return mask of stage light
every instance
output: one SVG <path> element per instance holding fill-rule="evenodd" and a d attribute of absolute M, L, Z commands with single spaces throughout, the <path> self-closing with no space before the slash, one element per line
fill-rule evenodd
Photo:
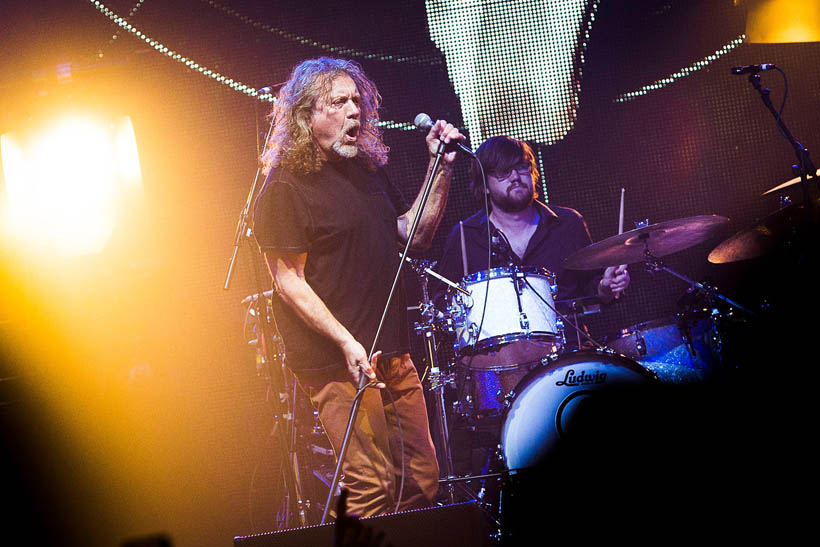
<path fill-rule="evenodd" d="M 39 253 L 53 252 L 66 257 L 93 254 L 102 251 L 115 229 L 120 212 L 128 197 L 141 188 L 141 175 L 134 131 L 129 117 L 105 118 L 76 111 L 23 130 L 10 132 L 0 136 L 0 153 L 5 181 L 6 197 L 4 220 L 6 230 L 17 243 Z"/>
<path fill-rule="evenodd" d="M 747 12 L 746 33 L 750 43 L 780 43 L 813 42 L 820 41 L 820 2 L 816 0 L 747 0 Z"/>

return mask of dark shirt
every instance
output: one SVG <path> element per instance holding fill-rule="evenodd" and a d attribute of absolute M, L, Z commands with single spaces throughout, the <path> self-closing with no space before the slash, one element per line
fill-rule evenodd
<path fill-rule="evenodd" d="M 399 261 L 399 243 L 396 217 L 408 209 L 399 193 L 391 184 L 384 170 L 368 171 L 355 161 L 346 161 L 326 164 L 318 173 L 305 177 L 297 176 L 287 170 L 277 169 L 271 175 L 256 200 L 254 219 L 254 233 L 261 251 L 306 253 L 305 280 L 338 321 L 369 351 L 373 343 Z M 346 366 L 344 357 L 338 345 L 303 322 L 291 308 L 274 295 L 273 302 L 274 319 L 285 344 L 287 365 L 298 371 L 318 371 Z M 405 295 L 400 283 L 396 290 L 376 347 L 386 357 L 409 352 Z"/>
<path fill-rule="evenodd" d="M 556 301 L 596 295 L 601 272 L 568 270 L 563 269 L 563 261 L 574 252 L 593 243 L 583 217 L 574 209 L 544 204 L 536 200 L 534 204 L 539 216 L 538 225 L 529 242 L 523 257 L 518 257 L 512 252 L 512 258 L 520 265 L 544 268 L 556 275 L 558 288 Z M 468 274 L 488 269 L 488 250 L 487 217 L 483 210 L 463 221 L 464 235 Z M 448 236 L 443 254 L 435 269 L 442 275 L 457 283 L 464 276 L 460 230 L 457 223 Z M 489 267 L 494 268 L 507 265 L 508 259 L 503 252 L 493 252 Z M 491 230 L 495 228 L 490 220 Z"/>

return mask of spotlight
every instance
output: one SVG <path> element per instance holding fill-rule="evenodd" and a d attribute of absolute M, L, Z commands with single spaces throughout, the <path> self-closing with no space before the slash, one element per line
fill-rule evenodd
<path fill-rule="evenodd" d="M 133 126 L 128 116 L 105 117 L 87 112 L 68 112 L 32 126 L 0 135 L 0 159 L 5 180 L 6 198 L 3 220 L 7 232 L 16 242 L 43 252 L 55 252 L 62 256 L 78 256 L 98 253 L 103 250 L 115 227 L 122 207 L 133 193 L 141 189 L 141 174 Z"/>

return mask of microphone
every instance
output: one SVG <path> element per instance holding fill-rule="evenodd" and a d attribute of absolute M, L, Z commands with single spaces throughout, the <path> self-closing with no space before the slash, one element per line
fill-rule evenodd
<path fill-rule="evenodd" d="M 753 64 L 755 65 L 736 66 L 731 69 L 731 74 L 736 75 L 741 75 L 749 73 L 755 74 L 761 71 L 764 71 L 776 68 L 775 64 Z"/>
<path fill-rule="evenodd" d="M 414 120 L 414 125 L 418 128 L 427 131 L 434 125 L 434 123 L 430 116 L 425 113 L 419 113 Z M 475 158 L 474 152 L 467 147 L 458 142 L 453 141 L 445 146 L 450 149 L 455 148 Z"/>
<path fill-rule="evenodd" d="M 275 89 L 285 85 L 286 82 L 282 82 L 268 86 L 260 88 L 256 90 L 258 94 L 267 94 L 272 93 Z"/>
<path fill-rule="evenodd" d="M 520 261 L 512 250 L 509 241 L 504 233 L 498 228 L 494 227 L 492 232 L 491 241 L 491 250 L 498 260 L 505 263 L 519 265 Z"/>

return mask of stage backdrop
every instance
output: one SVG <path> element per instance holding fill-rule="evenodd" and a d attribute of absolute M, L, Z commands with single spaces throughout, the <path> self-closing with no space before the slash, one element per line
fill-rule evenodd
<path fill-rule="evenodd" d="M 226 545 L 234 535 L 270 530 L 276 525 L 277 460 L 266 381 L 259 375 L 246 326 L 245 297 L 270 286 L 255 248 L 243 239 L 228 291 L 224 289 L 238 218 L 254 181 L 270 102 L 254 90 L 283 83 L 299 60 L 319 56 L 347 57 L 360 62 L 382 91 L 385 140 L 391 148 L 389 174 L 409 202 L 419 190 L 427 161 L 423 135 L 411 126 L 417 112 L 459 124 L 474 148 L 490 135 L 509 134 L 533 145 L 543 177 L 542 200 L 581 211 L 595 242 L 617 234 L 621 189 L 625 196 L 625 231 L 644 220 L 654 223 L 713 213 L 730 218 L 726 234 L 665 258 L 667 265 L 691 279 L 712 281 L 727 294 L 755 307 L 754 294 L 735 294 L 744 266 L 708 264 L 706 255 L 725 238 L 778 208 L 777 196 L 760 197 L 764 191 L 793 177 L 794 154 L 746 77 L 730 75 L 731 66 L 773 62 L 788 75 L 788 99 L 782 115 L 794 135 L 811 150 L 817 138 L 820 46 L 815 43 L 745 44 L 745 3 L 729 1 L 466 0 L 328 1 L 113 0 L 72 2 L 4 3 L 0 75 L 4 98 L 3 132 L 13 129 L 50 99 L 67 105 L 102 104 L 132 117 L 143 175 L 143 194 L 101 255 L 39 262 L 11 244 L 4 251 L 4 282 L 17 297 L 3 306 L 8 376 L 20 376 L 22 399 L 11 407 L 37 410 L 7 413 L 10 421 L 23 420 L 24 456 L 13 462 L 34 469 L 18 486 L 41 485 L 42 495 L 22 497 L 21 507 L 57 506 L 61 530 L 102 545 L 157 531 L 168 532 L 179 545 Z M 620 302 L 587 320 L 595 338 L 605 338 L 632 324 L 673 315 L 687 284 L 665 273 L 649 274 L 633 263 L 631 288 Z M 445 215 L 431 250 L 416 257 L 437 261 L 450 227 L 479 209 L 467 190 L 468 158 L 460 158 Z M 761 74 L 778 109 L 784 96 L 784 77 L 774 69 Z M 407 275 L 409 304 L 418 302 L 418 286 L 413 275 Z M 418 365 L 424 367 L 419 340 L 411 333 Z M 56 69 L 70 65 L 70 81 L 59 80 Z M 41 534 L 55 522 L 40 514 Z M 59 176 L 60 165 L 43 164 Z"/>

